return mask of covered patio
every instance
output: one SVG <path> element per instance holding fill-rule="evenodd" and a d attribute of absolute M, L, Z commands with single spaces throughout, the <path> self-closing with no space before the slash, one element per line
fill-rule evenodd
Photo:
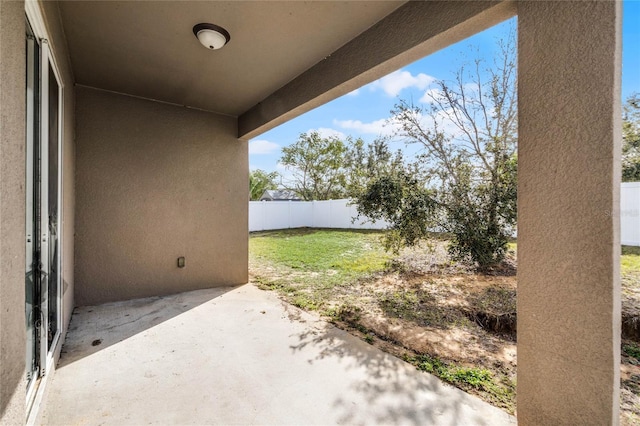
<path fill-rule="evenodd" d="M 405 65 L 516 15 L 518 19 L 518 344 L 517 414 L 519 424 L 615 424 L 619 422 L 620 296 L 619 257 L 621 18 L 620 1 L 223 2 L 17 1 L 0 1 L 0 424 L 88 422 L 157 422 L 196 423 L 215 410 L 221 423 L 286 422 L 307 418 L 317 422 L 384 423 L 395 416 L 409 423 L 465 422 L 495 424 L 512 420 L 410 368 L 302 315 L 306 323 L 291 322 L 284 308 L 248 286 L 229 288 L 247 283 L 248 140 L 288 120 L 377 79 Z M 226 47 L 213 51 L 203 48 L 192 32 L 200 22 L 223 26 L 232 36 Z M 317 383 L 322 395 L 302 394 L 314 388 L 299 384 L 285 366 Z M 92 393 L 103 411 L 95 412 L 78 397 Z M 306 403 L 323 397 L 324 407 Z M 142 412 L 128 409 L 134 399 Z"/>
<path fill-rule="evenodd" d="M 248 285 L 195 291 L 176 295 L 111 303 L 76 309 L 55 376 L 48 386 L 41 424 L 98 424 L 111 425 L 168 424 L 375 424 L 504 425 L 515 424 L 515 418 L 496 408 L 439 380 L 337 328 L 279 300 L 275 295 Z"/>

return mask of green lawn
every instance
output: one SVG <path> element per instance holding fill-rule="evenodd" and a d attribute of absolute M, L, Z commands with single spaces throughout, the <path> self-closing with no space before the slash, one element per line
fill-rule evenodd
<path fill-rule="evenodd" d="M 385 270 L 392 257 L 382 249 L 380 242 L 382 232 L 376 231 L 337 230 L 303 229 L 272 231 L 252 233 L 249 243 L 249 250 L 252 261 L 259 263 L 268 263 L 280 268 L 285 282 L 287 273 L 295 275 L 296 271 L 315 273 L 314 278 L 321 286 L 332 286 L 340 283 L 347 284 L 369 274 Z M 624 287 L 640 288 L 640 247 L 622 246 L 621 271 Z M 517 243 L 513 242 L 509 244 L 509 250 L 517 251 Z"/>
<path fill-rule="evenodd" d="M 266 260 L 290 268 L 321 273 L 329 271 L 325 279 L 332 277 L 331 281 L 356 278 L 362 275 L 383 270 L 391 257 L 381 248 L 379 241 L 381 232 L 361 231 L 304 229 L 256 233 L 251 236 L 249 250 L 252 256 L 258 259 Z"/>
<path fill-rule="evenodd" d="M 385 270 L 390 257 L 383 249 L 379 241 L 382 233 L 375 231 L 334 230 L 305 229 L 301 229 L 252 233 L 249 243 L 250 262 L 252 271 L 264 271 L 266 267 L 270 272 L 267 277 L 259 272 L 254 272 L 253 280 L 262 288 L 276 290 L 291 303 L 303 309 L 320 310 L 327 315 L 327 301 L 332 299 L 329 296 L 336 287 L 351 285 L 358 280 L 373 273 Z"/>
<path fill-rule="evenodd" d="M 634 246 L 622 246 L 621 267 L 621 271 L 623 274 L 632 273 L 640 273 L 640 247 Z"/>

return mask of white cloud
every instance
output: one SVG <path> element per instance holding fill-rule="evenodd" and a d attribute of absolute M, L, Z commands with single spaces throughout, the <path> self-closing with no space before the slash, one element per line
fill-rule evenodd
<path fill-rule="evenodd" d="M 363 122 L 359 120 L 334 120 L 334 124 L 342 128 L 347 129 L 364 134 L 369 134 L 377 136 L 392 136 L 398 133 L 402 133 L 401 123 L 395 116 L 388 119 L 382 119 L 369 122 Z M 461 136 L 461 132 L 448 117 L 451 111 L 439 111 L 433 116 L 429 114 L 416 113 L 416 119 L 424 129 L 434 129 L 436 121 L 438 124 L 438 128 L 446 134 L 455 137 Z"/>
<path fill-rule="evenodd" d="M 382 135 L 389 135 L 393 133 L 393 127 L 387 124 L 387 119 L 380 119 L 367 123 L 357 120 L 334 120 L 333 123 L 338 126 L 344 129 L 353 130 L 359 133 L 366 134 L 372 134 L 377 136 Z"/>
<path fill-rule="evenodd" d="M 327 128 L 321 127 L 323 128 L 311 129 L 306 133 L 315 132 L 316 132 L 321 136 L 319 137 L 326 138 L 335 137 L 339 139 L 344 139 L 347 137 L 344 133 L 332 128 Z"/>
<path fill-rule="evenodd" d="M 479 96 L 477 83 L 473 82 L 468 82 L 463 85 L 466 94 L 477 97 Z"/>
<path fill-rule="evenodd" d="M 420 90 L 424 90 L 436 80 L 434 77 L 421 73 L 414 75 L 407 71 L 399 70 L 371 83 L 369 86 L 371 90 L 382 89 L 388 96 L 395 97 L 403 90 L 409 88 L 415 88 Z"/>
<path fill-rule="evenodd" d="M 442 92 L 439 88 L 431 88 L 427 90 L 426 90 L 424 94 L 420 99 L 419 102 L 423 103 L 432 104 L 434 103 L 434 97 L 437 101 L 443 97 Z"/>
<path fill-rule="evenodd" d="M 363 122 L 359 120 L 334 120 L 334 124 L 346 129 L 352 130 L 364 134 L 368 134 L 378 136 L 393 136 L 400 128 L 401 123 L 393 117 L 392 118 L 375 120 L 371 122 Z"/>
<path fill-rule="evenodd" d="M 280 150 L 280 145 L 276 144 L 276 143 L 265 140 L 253 140 L 249 142 L 249 155 L 265 155 L 274 153 Z"/>
<path fill-rule="evenodd" d="M 440 110 L 433 114 L 428 114 L 426 115 L 420 114 L 419 121 L 423 129 L 431 130 L 434 129 L 437 123 L 438 130 L 444 133 L 445 135 L 454 139 L 464 137 L 463 131 L 451 120 L 454 112 L 451 108 L 446 110 Z"/>
<path fill-rule="evenodd" d="M 355 96 L 359 95 L 360 91 L 360 89 L 356 89 L 346 94 L 346 96 Z"/>

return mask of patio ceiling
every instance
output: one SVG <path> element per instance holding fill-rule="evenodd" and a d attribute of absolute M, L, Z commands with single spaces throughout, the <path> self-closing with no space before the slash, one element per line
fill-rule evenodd
<path fill-rule="evenodd" d="M 234 116 L 239 116 L 402 5 L 405 1 L 280 2 L 149 2 L 115 1 L 97 2 L 63 1 L 58 4 L 67 39 L 73 70 L 77 84 L 179 104 Z M 231 41 L 222 50 L 207 51 L 192 34 L 192 27 L 202 21 L 221 25 L 231 33 Z"/>

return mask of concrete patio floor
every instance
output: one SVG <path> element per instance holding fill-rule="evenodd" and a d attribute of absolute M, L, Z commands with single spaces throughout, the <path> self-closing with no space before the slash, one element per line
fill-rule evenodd
<path fill-rule="evenodd" d="M 433 376 L 418 371 L 414 367 L 367 344 L 359 339 L 281 301 L 275 295 L 248 284 L 240 287 L 215 289 L 80 308 L 75 311 L 56 373 L 48 385 L 40 423 L 45 424 L 83 425 L 168 424 L 345 424 L 498 425 L 515 424 L 515 418 L 477 398 L 444 384 Z"/>

